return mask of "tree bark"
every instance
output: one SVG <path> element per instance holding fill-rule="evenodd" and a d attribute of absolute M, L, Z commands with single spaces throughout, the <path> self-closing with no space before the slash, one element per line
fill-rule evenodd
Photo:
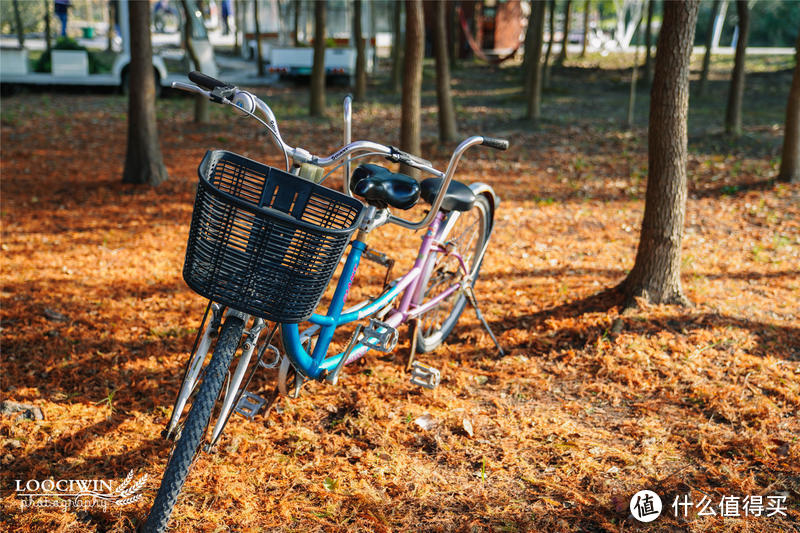
<path fill-rule="evenodd" d="M 742 128 L 742 121 L 741 117 L 743 96 L 745 84 L 745 60 L 749 26 L 749 14 L 747 0 L 736 0 L 739 33 L 737 42 L 735 60 L 728 97 L 725 122 L 725 132 L 730 135 L 740 136 Z"/>
<path fill-rule="evenodd" d="M 236 56 L 241 56 L 241 49 L 240 32 L 242 31 L 241 18 L 241 0 L 233 0 L 235 29 L 234 36 L 234 44 L 233 51 Z"/>
<path fill-rule="evenodd" d="M 293 43 L 295 47 L 299 46 L 299 20 L 301 8 L 301 4 L 302 0 L 294 0 L 293 3 L 294 10 L 293 27 Z"/>
<path fill-rule="evenodd" d="M 583 18 L 583 33 L 582 48 L 580 56 L 582 58 L 586 57 L 587 43 L 589 35 L 590 12 L 591 4 L 591 0 L 585 0 Z"/>
<path fill-rule="evenodd" d="M 631 77 L 629 101 L 627 116 L 627 127 L 629 130 L 633 128 L 635 112 L 636 89 L 638 74 L 638 62 L 639 58 L 638 53 L 638 46 L 634 48 L 634 57 Z"/>
<path fill-rule="evenodd" d="M 265 72 L 261 42 L 261 37 L 259 17 L 259 0 L 253 0 L 254 8 L 254 23 L 255 27 L 256 55 L 258 75 L 262 78 L 265 74 Z"/>
<path fill-rule="evenodd" d="M 392 58 L 392 67 L 391 86 L 395 92 L 399 92 L 402 85 L 403 57 L 403 35 L 401 22 L 403 2 L 399 0 L 394 2 L 393 11 L 393 29 Z"/>
<path fill-rule="evenodd" d="M 129 69 L 129 106 L 127 150 L 122 183 L 158 185 L 167 179 L 167 173 L 163 161 L 159 144 L 155 108 L 155 82 L 152 61 L 152 52 L 150 28 L 150 2 L 134 2 L 128 2 L 131 49 L 131 59 Z"/>
<path fill-rule="evenodd" d="M 648 0 L 648 5 L 645 32 L 645 52 L 644 75 L 644 79 L 646 84 L 650 83 L 652 79 L 652 52 L 651 48 L 652 42 L 652 22 L 655 0 Z"/>
<path fill-rule="evenodd" d="M 18 42 L 20 48 L 24 48 L 24 30 L 21 17 L 18 0 L 12 0 L 15 22 L 17 33 Z"/>
<path fill-rule="evenodd" d="M 326 32 L 326 1 L 318 1 L 314 3 L 314 48 L 312 72 L 311 71 L 310 112 L 310 116 L 323 116 L 325 109 L 325 64 Z"/>
<path fill-rule="evenodd" d="M 714 28 L 716 17 L 720 7 L 720 0 L 714 0 L 712 6 L 710 20 L 706 32 L 705 50 L 697 93 L 699 95 L 704 95 L 707 84 L 710 67 L 711 54 L 713 45 Z"/>
<path fill-rule="evenodd" d="M 450 87 L 451 82 L 449 65 L 447 39 L 447 27 L 446 6 L 444 2 L 436 2 L 435 29 L 435 40 L 434 44 L 436 60 L 436 87 L 439 117 L 439 138 L 441 142 L 449 142 L 455 139 L 457 132 L 456 120 Z"/>
<path fill-rule="evenodd" d="M 50 6 L 51 2 L 48 0 L 44 0 L 45 8 L 44 12 L 45 24 L 45 35 L 44 33 L 46 50 L 49 54 L 52 48 L 51 39 L 51 29 Z M 111 19 L 108 34 L 108 51 L 111 51 L 112 47 L 112 35 L 111 28 L 113 28 L 113 19 Z"/>
<path fill-rule="evenodd" d="M 448 35 L 450 67 L 452 72 L 457 69 L 460 50 L 460 44 L 459 39 L 460 31 L 458 15 L 456 2 L 448 2 L 448 22 L 450 30 Z"/>
<path fill-rule="evenodd" d="M 199 69 L 200 62 L 191 40 L 193 33 L 193 18 L 191 14 L 196 7 L 193 0 L 181 0 L 181 4 L 183 11 L 185 20 L 184 33 L 184 46 L 194 66 L 194 69 Z M 199 95 L 194 95 L 194 123 L 207 123 L 209 120 L 209 101 L 205 96 Z"/>
<path fill-rule="evenodd" d="M 362 16 L 362 0 L 354 0 L 354 13 L 353 30 L 357 54 L 356 63 L 356 69 L 355 100 L 359 102 L 364 100 L 366 96 L 367 81 L 366 74 L 366 58 L 365 41 L 362 35 L 362 26 L 361 22 Z"/>
<path fill-rule="evenodd" d="M 644 215 L 634 267 L 620 286 L 630 302 L 639 295 L 654 303 L 670 303 L 687 304 L 680 281 L 681 251 L 687 194 L 687 122 L 689 91 L 689 71 L 699 0 L 691 0 L 684 2 L 665 2 L 662 28 L 659 35 L 657 49 L 668 53 L 658 53 L 656 57 L 654 79 L 652 83 L 648 139 L 648 162 L 649 172 Z"/>
<path fill-rule="evenodd" d="M 530 37 L 530 48 L 527 44 L 528 39 L 526 35 L 525 59 L 527 63 L 525 75 L 525 92 L 527 99 L 527 106 L 525 118 L 536 122 L 540 117 L 541 113 L 542 71 L 541 58 L 542 52 L 545 10 L 545 2 L 533 2 L 529 19 L 528 33 Z"/>
<path fill-rule="evenodd" d="M 779 179 L 783 181 L 794 183 L 800 183 L 800 33 L 796 43 L 796 65 L 794 71 L 792 83 L 788 99 L 786 115 L 785 128 Z"/>
<path fill-rule="evenodd" d="M 571 12 L 571 0 L 566 0 L 564 10 L 563 34 L 561 50 L 560 50 L 556 61 L 559 66 L 562 66 L 567 57 L 567 48 L 569 39 L 569 35 Z"/>
<path fill-rule="evenodd" d="M 403 78 L 401 120 L 401 148 L 405 151 L 418 156 L 421 151 L 421 90 L 424 49 L 424 34 L 423 9 L 421 0 L 406 0 L 405 52 Z M 401 171 L 416 176 L 417 170 L 407 167 Z"/>
<path fill-rule="evenodd" d="M 549 87 L 550 81 L 550 59 L 552 47 L 554 41 L 555 25 L 554 17 L 556 4 L 555 0 L 550 0 L 548 7 L 549 11 L 549 20 L 548 24 L 549 28 L 549 38 L 544 61 L 542 83 L 544 87 Z"/>

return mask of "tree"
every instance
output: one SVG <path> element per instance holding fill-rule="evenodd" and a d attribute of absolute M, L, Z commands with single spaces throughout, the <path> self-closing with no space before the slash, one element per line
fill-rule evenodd
<path fill-rule="evenodd" d="M 409 153 L 417 155 L 421 152 L 421 90 L 424 47 L 424 28 L 422 0 L 406 0 L 405 50 L 402 95 L 401 124 L 401 148 Z M 402 171 L 413 174 L 417 173 L 414 169 L 407 168 Z"/>
<path fill-rule="evenodd" d="M 435 2 L 436 11 L 434 23 L 435 27 L 434 44 L 436 60 L 436 87 L 439 116 L 439 138 L 441 142 L 448 142 L 455 139 L 457 132 L 456 120 L 450 88 L 451 82 L 448 54 L 446 6 L 444 2 Z"/>
<path fill-rule="evenodd" d="M 683 293 L 680 277 L 681 250 L 687 193 L 687 122 L 689 91 L 689 69 L 696 22 L 700 0 L 688 0 L 684 2 L 664 2 L 663 21 L 656 48 L 670 53 L 657 53 L 651 95 L 648 140 L 648 180 L 644 214 L 637 253 L 633 268 L 620 287 L 630 302 L 632 298 L 640 296 L 654 303 L 689 303 Z"/>
<path fill-rule="evenodd" d="M 50 0 L 44 0 L 44 8 L 45 30 L 44 34 L 46 51 L 51 54 L 52 45 L 51 42 L 51 29 L 50 6 Z M 111 49 L 111 37 L 109 37 L 109 42 L 108 51 L 112 50 Z M 111 23 L 113 26 L 113 18 Z M 109 36 L 111 33 L 109 30 Z"/>
<path fill-rule="evenodd" d="M 711 54 L 713 46 L 714 29 L 716 17 L 720 7 L 720 0 L 714 0 L 712 6 L 710 19 L 706 31 L 706 36 L 705 51 L 702 65 L 701 74 L 697 91 L 698 95 L 703 95 L 707 84 L 710 67 Z"/>
<path fill-rule="evenodd" d="M 167 173 L 163 161 L 159 144 L 155 108 L 155 82 L 152 61 L 152 50 L 150 28 L 150 2 L 128 2 L 131 51 L 131 59 L 129 69 L 129 101 L 127 149 L 123 177 L 123 183 L 158 185 L 167 179 Z"/>
<path fill-rule="evenodd" d="M 634 47 L 634 57 L 631 78 L 629 98 L 629 103 L 626 122 L 628 129 L 632 129 L 634 121 L 635 104 L 636 96 L 636 89 L 638 74 L 638 63 L 639 59 L 638 52 L 638 47 Z M 636 25 L 638 26 L 640 20 L 638 20 Z"/>
<path fill-rule="evenodd" d="M 400 91 L 402 83 L 403 59 L 403 39 L 402 26 L 401 22 L 403 2 L 398 0 L 394 2 L 393 9 L 393 17 L 392 21 L 393 25 L 392 57 L 392 67 L 391 86 L 395 92 Z"/>
<path fill-rule="evenodd" d="M 564 10 L 563 32 L 562 45 L 556 60 L 558 65 L 562 65 L 566 59 L 567 55 L 567 48 L 569 40 L 569 33 L 571 13 L 571 0 L 566 0 Z"/>
<path fill-rule="evenodd" d="M 745 82 L 745 58 L 749 27 L 749 14 L 747 0 L 737 0 L 738 30 L 738 38 L 736 48 L 735 60 L 728 97 L 725 122 L 725 132 L 730 135 L 737 136 L 741 134 L 742 124 L 741 116 L 742 104 Z"/>
<path fill-rule="evenodd" d="M 583 21 L 583 28 L 582 47 L 580 57 L 583 59 L 586 55 L 587 44 L 589 35 L 590 11 L 591 5 L 591 0 L 585 0 L 584 6 Z"/>
<path fill-rule="evenodd" d="M 787 182 L 800 183 L 800 34 L 798 34 L 796 45 L 796 64 L 787 105 L 785 128 L 779 179 Z"/>
<path fill-rule="evenodd" d="M 314 32 L 314 48 L 312 72 L 311 71 L 310 112 L 310 116 L 320 116 L 324 115 L 325 105 L 325 73 L 326 21 L 326 1 L 318 1 L 314 3 L 314 17 L 315 21 Z"/>
<path fill-rule="evenodd" d="M 652 37 L 652 23 L 654 8 L 654 4 L 655 0 L 648 0 L 648 5 L 645 32 L 645 52 L 644 75 L 645 83 L 650 84 L 652 77 L 652 55 L 651 51 Z"/>
<path fill-rule="evenodd" d="M 540 118 L 541 110 L 542 72 L 541 58 L 542 54 L 545 8 L 544 2 L 533 2 L 531 10 L 526 37 L 525 62 L 525 92 L 527 100 L 526 118 L 535 121 Z"/>
<path fill-rule="evenodd" d="M 240 31 L 242 27 L 241 6 L 241 0 L 234 0 L 233 4 L 234 8 L 234 20 L 235 24 L 233 53 L 237 56 L 241 55 L 241 50 Z"/>
<path fill-rule="evenodd" d="M 181 5 L 183 10 L 185 22 L 183 40 L 184 38 L 184 46 L 195 69 L 198 69 L 200 64 L 199 58 L 194 47 L 192 39 L 194 35 L 193 18 L 192 14 L 197 8 L 194 0 L 181 0 Z M 194 95 L 195 105 L 194 121 L 197 123 L 206 123 L 209 119 L 209 101 L 204 95 Z"/>
<path fill-rule="evenodd" d="M 362 27 L 361 23 L 362 15 L 362 0 L 354 0 L 354 12 L 353 31 L 357 54 L 356 63 L 356 74 L 355 97 L 356 101 L 361 101 L 365 99 L 367 82 L 366 73 L 366 60 L 365 41 L 362 35 Z"/>
<path fill-rule="evenodd" d="M 20 48 L 24 48 L 24 28 L 22 22 L 18 0 L 13 0 L 13 7 L 15 19 L 15 24 L 17 32 L 17 37 Z"/>
<path fill-rule="evenodd" d="M 555 27 L 555 21 L 554 19 L 556 4 L 555 0 L 550 0 L 548 7 L 549 11 L 549 19 L 548 24 L 549 34 L 549 38 L 544 61 L 542 83 L 544 87 L 548 87 L 550 80 L 550 58 L 552 47 L 554 41 Z"/>
<path fill-rule="evenodd" d="M 265 74 L 265 71 L 263 59 L 263 53 L 261 43 L 260 18 L 259 15 L 259 6 L 260 2 L 258 0 L 254 0 L 254 17 L 255 33 L 256 55 L 258 75 L 262 78 Z"/>
<path fill-rule="evenodd" d="M 302 0 L 293 0 L 293 40 L 294 46 L 299 46 L 299 22 L 300 14 L 302 6 Z"/>

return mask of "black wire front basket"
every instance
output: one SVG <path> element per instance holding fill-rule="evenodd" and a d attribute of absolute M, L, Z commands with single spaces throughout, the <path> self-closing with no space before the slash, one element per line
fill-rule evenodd
<path fill-rule="evenodd" d="M 308 319 L 317 305 L 329 282 L 349 240 L 362 218 L 363 204 L 356 199 L 280 170 L 227 151 L 217 150 L 207 152 L 198 169 L 199 179 L 183 272 L 184 279 L 191 288 L 204 297 L 257 317 L 283 323 L 296 323 Z"/>

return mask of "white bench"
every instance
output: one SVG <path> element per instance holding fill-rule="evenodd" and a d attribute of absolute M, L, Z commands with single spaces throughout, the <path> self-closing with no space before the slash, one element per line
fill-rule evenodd
<path fill-rule="evenodd" d="M 88 53 L 83 50 L 52 50 L 52 67 L 51 71 L 54 76 L 88 76 L 89 70 Z"/>
<path fill-rule="evenodd" d="M 28 73 L 28 53 L 27 49 L 12 49 L 4 48 L 0 50 L 0 76 L 5 75 L 24 75 Z"/>

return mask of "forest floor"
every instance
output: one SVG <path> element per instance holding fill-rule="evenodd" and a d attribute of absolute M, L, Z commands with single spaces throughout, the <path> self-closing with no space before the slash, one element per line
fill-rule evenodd
<path fill-rule="evenodd" d="M 460 180 L 489 182 L 502 197 L 491 245 L 476 286 L 485 314 L 508 354 L 501 358 L 469 309 L 445 345 L 419 359 L 442 370 L 442 383 L 434 392 L 412 386 L 404 369 L 408 340 L 391 355 L 371 355 L 346 370 L 338 387 L 312 382 L 296 400 L 281 400 L 267 417 L 233 418 L 215 453 L 200 455 L 171 518 L 175 531 L 797 531 L 800 523 L 800 188 L 775 182 L 790 73 L 785 64 L 748 76 L 742 139 L 733 142 L 720 134 L 726 93 L 723 71 L 716 72 L 707 97 L 691 99 L 689 177 L 682 282 L 693 307 L 641 305 L 624 311 L 614 290 L 634 262 L 647 178 L 647 90 L 641 89 L 633 131 L 622 127 L 627 106 L 629 70 L 591 58 L 553 71 L 553 87 L 544 94 L 543 121 L 536 129 L 523 123 L 518 69 L 465 66 L 456 71 L 454 84 L 460 131 L 511 138 L 511 151 L 472 150 L 462 161 Z M 32 92 L 3 98 L 0 120 L 2 207 L 1 399 L 40 407 L 44 419 L 0 415 L 0 530 L 21 532 L 128 531 L 143 521 L 158 487 L 171 445 L 161 438 L 205 304 L 182 280 L 181 271 L 199 163 L 206 149 L 223 148 L 279 166 L 276 152 L 252 124 L 214 108 L 210 125 L 193 125 L 191 99 L 174 96 L 158 101 L 160 139 L 170 179 L 157 189 L 120 184 L 127 132 L 125 97 L 69 91 L 59 94 Z M 117 484 L 129 473 L 149 476 L 138 501 L 110 508 L 23 508 L 15 480 L 102 479 Z M 342 89 L 330 91 L 328 119 L 306 119 L 307 88 L 288 85 L 259 92 L 272 103 L 287 142 L 329 153 L 339 144 Z M 355 105 L 354 137 L 397 143 L 400 96 L 374 84 L 370 103 Z M 407 267 L 421 236 L 387 226 L 371 242 Z M 426 74 L 423 155 L 443 166 L 453 145 L 437 145 L 433 86 Z M 629 510 L 630 497 L 643 488 L 657 492 L 663 501 L 663 515 L 651 524 L 636 523 Z M 364 264 L 351 298 L 374 294 L 384 276 L 378 265 Z M 272 376 L 264 374 L 255 384 L 268 390 Z M 744 516 L 755 514 L 758 495 L 765 506 L 761 516 Z"/>

